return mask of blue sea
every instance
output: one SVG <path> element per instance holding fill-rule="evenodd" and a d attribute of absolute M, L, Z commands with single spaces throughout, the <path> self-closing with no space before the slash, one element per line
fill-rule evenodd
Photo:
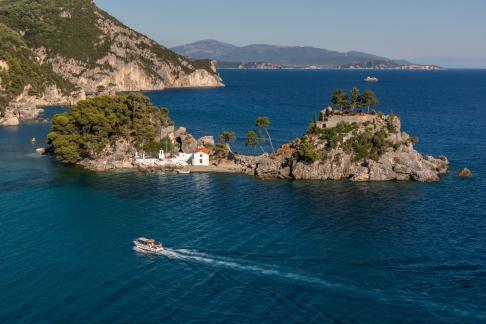
<path fill-rule="evenodd" d="M 253 153 L 243 146 L 244 133 L 253 127 L 256 116 L 270 116 L 270 131 L 277 143 L 281 144 L 303 133 L 315 112 L 326 106 L 334 88 L 371 87 L 380 99 L 380 111 L 401 115 L 402 129 L 420 138 L 417 149 L 426 154 L 447 155 L 451 172 L 438 183 L 353 183 L 345 181 L 264 181 L 241 175 L 140 173 L 127 171 L 96 173 L 61 164 L 49 158 L 37 156 L 30 141 L 35 136 L 41 147 L 49 128 L 47 123 L 34 122 L 11 128 L 0 128 L 0 323 L 229 323 L 426 322 L 473 323 L 486 322 L 486 71 L 460 70 L 430 72 L 384 71 L 371 72 L 381 80 L 374 85 L 361 82 L 370 71 L 249 71 L 225 70 L 221 73 L 227 87 L 215 89 L 172 90 L 147 93 L 156 105 L 169 107 L 173 120 L 197 136 L 217 135 L 224 130 L 235 131 L 240 140 L 233 145 L 240 152 Z M 145 235 L 162 241 L 168 250 L 161 256 L 141 255 L 132 250 L 132 239 Z M 472 170 L 473 178 L 459 178 L 457 172 L 466 166 Z M 44 115 L 48 118 L 62 109 L 50 107 Z"/>

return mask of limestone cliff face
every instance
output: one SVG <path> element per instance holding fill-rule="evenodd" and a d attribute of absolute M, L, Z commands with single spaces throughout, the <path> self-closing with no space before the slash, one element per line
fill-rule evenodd
<path fill-rule="evenodd" d="M 212 61 L 193 61 L 177 54 L 145 36 L 129 28 L 97 7 L 91 0 L 49 0 L 41 0 L 41 6 L 26 0 L 0 2 L 0 26 L 9 38 L 0 45 L 0 107 L 0 125 L 10 125 L 18 123 L 13 119 L 23 120 L 28 116 L 36 117 L 39 112 L 31 114 L 22 113 L 23 110 L 32 110 L 32 106 L 74 104 L 80 100 L 97 95 L 111 95 L 123 91 L 160 90 L 179 87 L 218 87 L 224 85 Z M 43 81 L 45 86 L 38 86 Z M 21 69 L 27 65 L 29 69 Z"/>
<path fill-rule="evenodd" d="M 89 95 L 96 94 L 112 94 L 122 91 L 157 90 L 175 87 L 216 87 L 224 85 L 216 70 L 214 63 L 208 61 L 203 69 L 193 62 L 172 52 L 145 36 L 136 32 L 105 15 L 100 12 L 95 12 L 98 18 L 96 22 L 101 32 L 101 37 L 111 45 L 105 55 L 97 60 L 94 65 L 76 59 L 63 57 L 58 55 L 52 58 L 48 58 L 44 48 L 35 49 L 39 59 L 42 60 L 47 58 L 47 62 L 51 64 L 55 72 L 80 87 L 82 92 Z"/>

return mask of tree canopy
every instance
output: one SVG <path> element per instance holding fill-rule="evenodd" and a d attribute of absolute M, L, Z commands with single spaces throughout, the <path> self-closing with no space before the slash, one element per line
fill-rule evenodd
<path fill-rule="evenodd" d="M 119 139 L 125 139 L 137 149 L 142 149 L 154 150 L 156 146 L 154 142 L 160 143 L 159 135 L 161 127 L 171 124 L 167 109 L 154 107 L 148 98 L 140 94 L 135 93 L 127 95 L 112 97 L 99 97 L 82 101 L 65 113 L 54 116 L 52 122 L 51 131 L 48 135 L 48 143 L 51 147 L 56 158 L 67 163 L 75 163 L 84 158 L 98 158 L 107 147 L 111 146 Z"/>
<path fill-rule="evenodd" d="M 338 89 L 333 92 L 331 99 L 331 105 L 336 109 L 343 111 L 350 111 L 361 110 L 366 107 L 369 113 L 370 108 L 374 108 L 379 102 L 374 93 L 374 92 L 368 89 L 361 94 L 359 89 L 354 86 L 351 90 L 349 96 L 343 89 Z"/>
<path fill-rule="evenodd" d="M 234 132 L 226 131 L 224 131 L 219 137 L 219 141 L 223 144 L 227 144 L 236 140 L 237 138 Z"/>
<path fill-rule="evenodd" d="M 263 117 L 257 117 L 255 124 L 256 127 L 261 139 L 259 140 L 260 144 L 264 143 L 265 141 L 265 137 L 262 132 L 265 132 L 266 136 L 267 138 L 268 136 L 269 143 L 271 147 L 273 154 L 275 151 L 273 144 L 272 139 L 268 130 L 269 127 L 271 123 L 269 117 L 265 116 L 261 116 Z"/>

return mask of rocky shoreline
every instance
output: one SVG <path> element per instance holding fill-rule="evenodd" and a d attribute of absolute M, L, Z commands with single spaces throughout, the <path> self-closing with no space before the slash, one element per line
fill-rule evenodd
<path fill-rule="evenodd" d="M 360 165 L 352 165 L 345 161 L 337 163 L 321 163 L 317 162 L 311 163 L 295 162 L 289 166 L 285 161 L 278 157 L 266 155 L 258 156 L 235 155 L 233 160 L 225 160 L 215 161 L 209 166 L 186 166 L 181 168 L 151 167 L 139 165 L 132 161 L 115 161 L 111 162 L 94 160 L 83 160 L 77 164 L 89 170 L 99 172 L 124 169 L 133 169 L 141 171 L 156 171 L 190 173 L 220 173 L 243 174 L 261 179 L 313 180 L 349 180 L 354 182 L 377 181 L 404 181 L 431 182 L 438 181 L 440 177 L 448 172 L 448 161 L 446 157 L 435 158 L 430 156 L 424 157 L 410 147 L 398 152 L 390 152 L 385 159 L 378 161 L 365 161 Z M 402 157 L 401 163 L 389 163 L 396 157 Z"/>
<path fill-rule="evenodd" d="M 104 171 L 116 169 L 137 169 L 143 171 L 159 170 L 166 171 L 223 173 L 239 173 L 263 179 L 328 180 L 348 180 L 357 182 L 370 181 L 407 181 L 430 182 L 438 181 L 440 177 L 448 172 L 449 163 L 446 157 L 424 156 L 414 149 L 414 138 L 400 131 L 400 119 L 396 116 L 386 116 L 379 114 L 341 114 L 330 111 L 323 111 L 317 127 L 322 130 L 333 130 L 343 125 L 353 125 L 352 131 L 339 135 L 341 142 L 330 149 L 322 135 L 308 133 L 303 137 L 284 145 L 274 153 L 257 156 L 234 154 L 227 158 L 213 158 L 210 166 L 187 166 L 179 169 L 162 167 L 149 167 L 138 164 L 130 154 L 125 154 L 128 144 L 116 145 L 120 150 L 97 160 L 89 159 L 82 160 L 78 164 L 88 169 L 96 171 Z M 347 148 L 346 143 L 355 141 L 368 133 L 374 136 L 382 134 L 384 142 L 381 154 L 374 157 L 356 158 L 356 152 Z M 214 147 L 214 141 L 210 136 L 197 140 L 183 128 L 175 129 L 171 126 L 163 130 L 164 135 L 169 137 L 176 143 L 180 143 L 180 151 L 191 152 L 199 146 Z M 299 150 L 305 138 L 321 157 L 313 161 L 306 160 L 299 156 Z"/>

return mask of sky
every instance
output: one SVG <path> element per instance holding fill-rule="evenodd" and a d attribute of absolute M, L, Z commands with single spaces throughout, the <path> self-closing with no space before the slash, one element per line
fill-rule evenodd
<path fill-rule="evenodd" d="M 396 59 L 407 59 L 417 63 L 442 65 L 448 67 L 486 67 L 486 0 L 263 0 L 94 0 L 100 7 L 129 26 L 166 46 L 170 47 L 205 39 L 214 39 L 236 45 L 261 44 L 311 46 L 341 51 L 356 50 Z"/>

